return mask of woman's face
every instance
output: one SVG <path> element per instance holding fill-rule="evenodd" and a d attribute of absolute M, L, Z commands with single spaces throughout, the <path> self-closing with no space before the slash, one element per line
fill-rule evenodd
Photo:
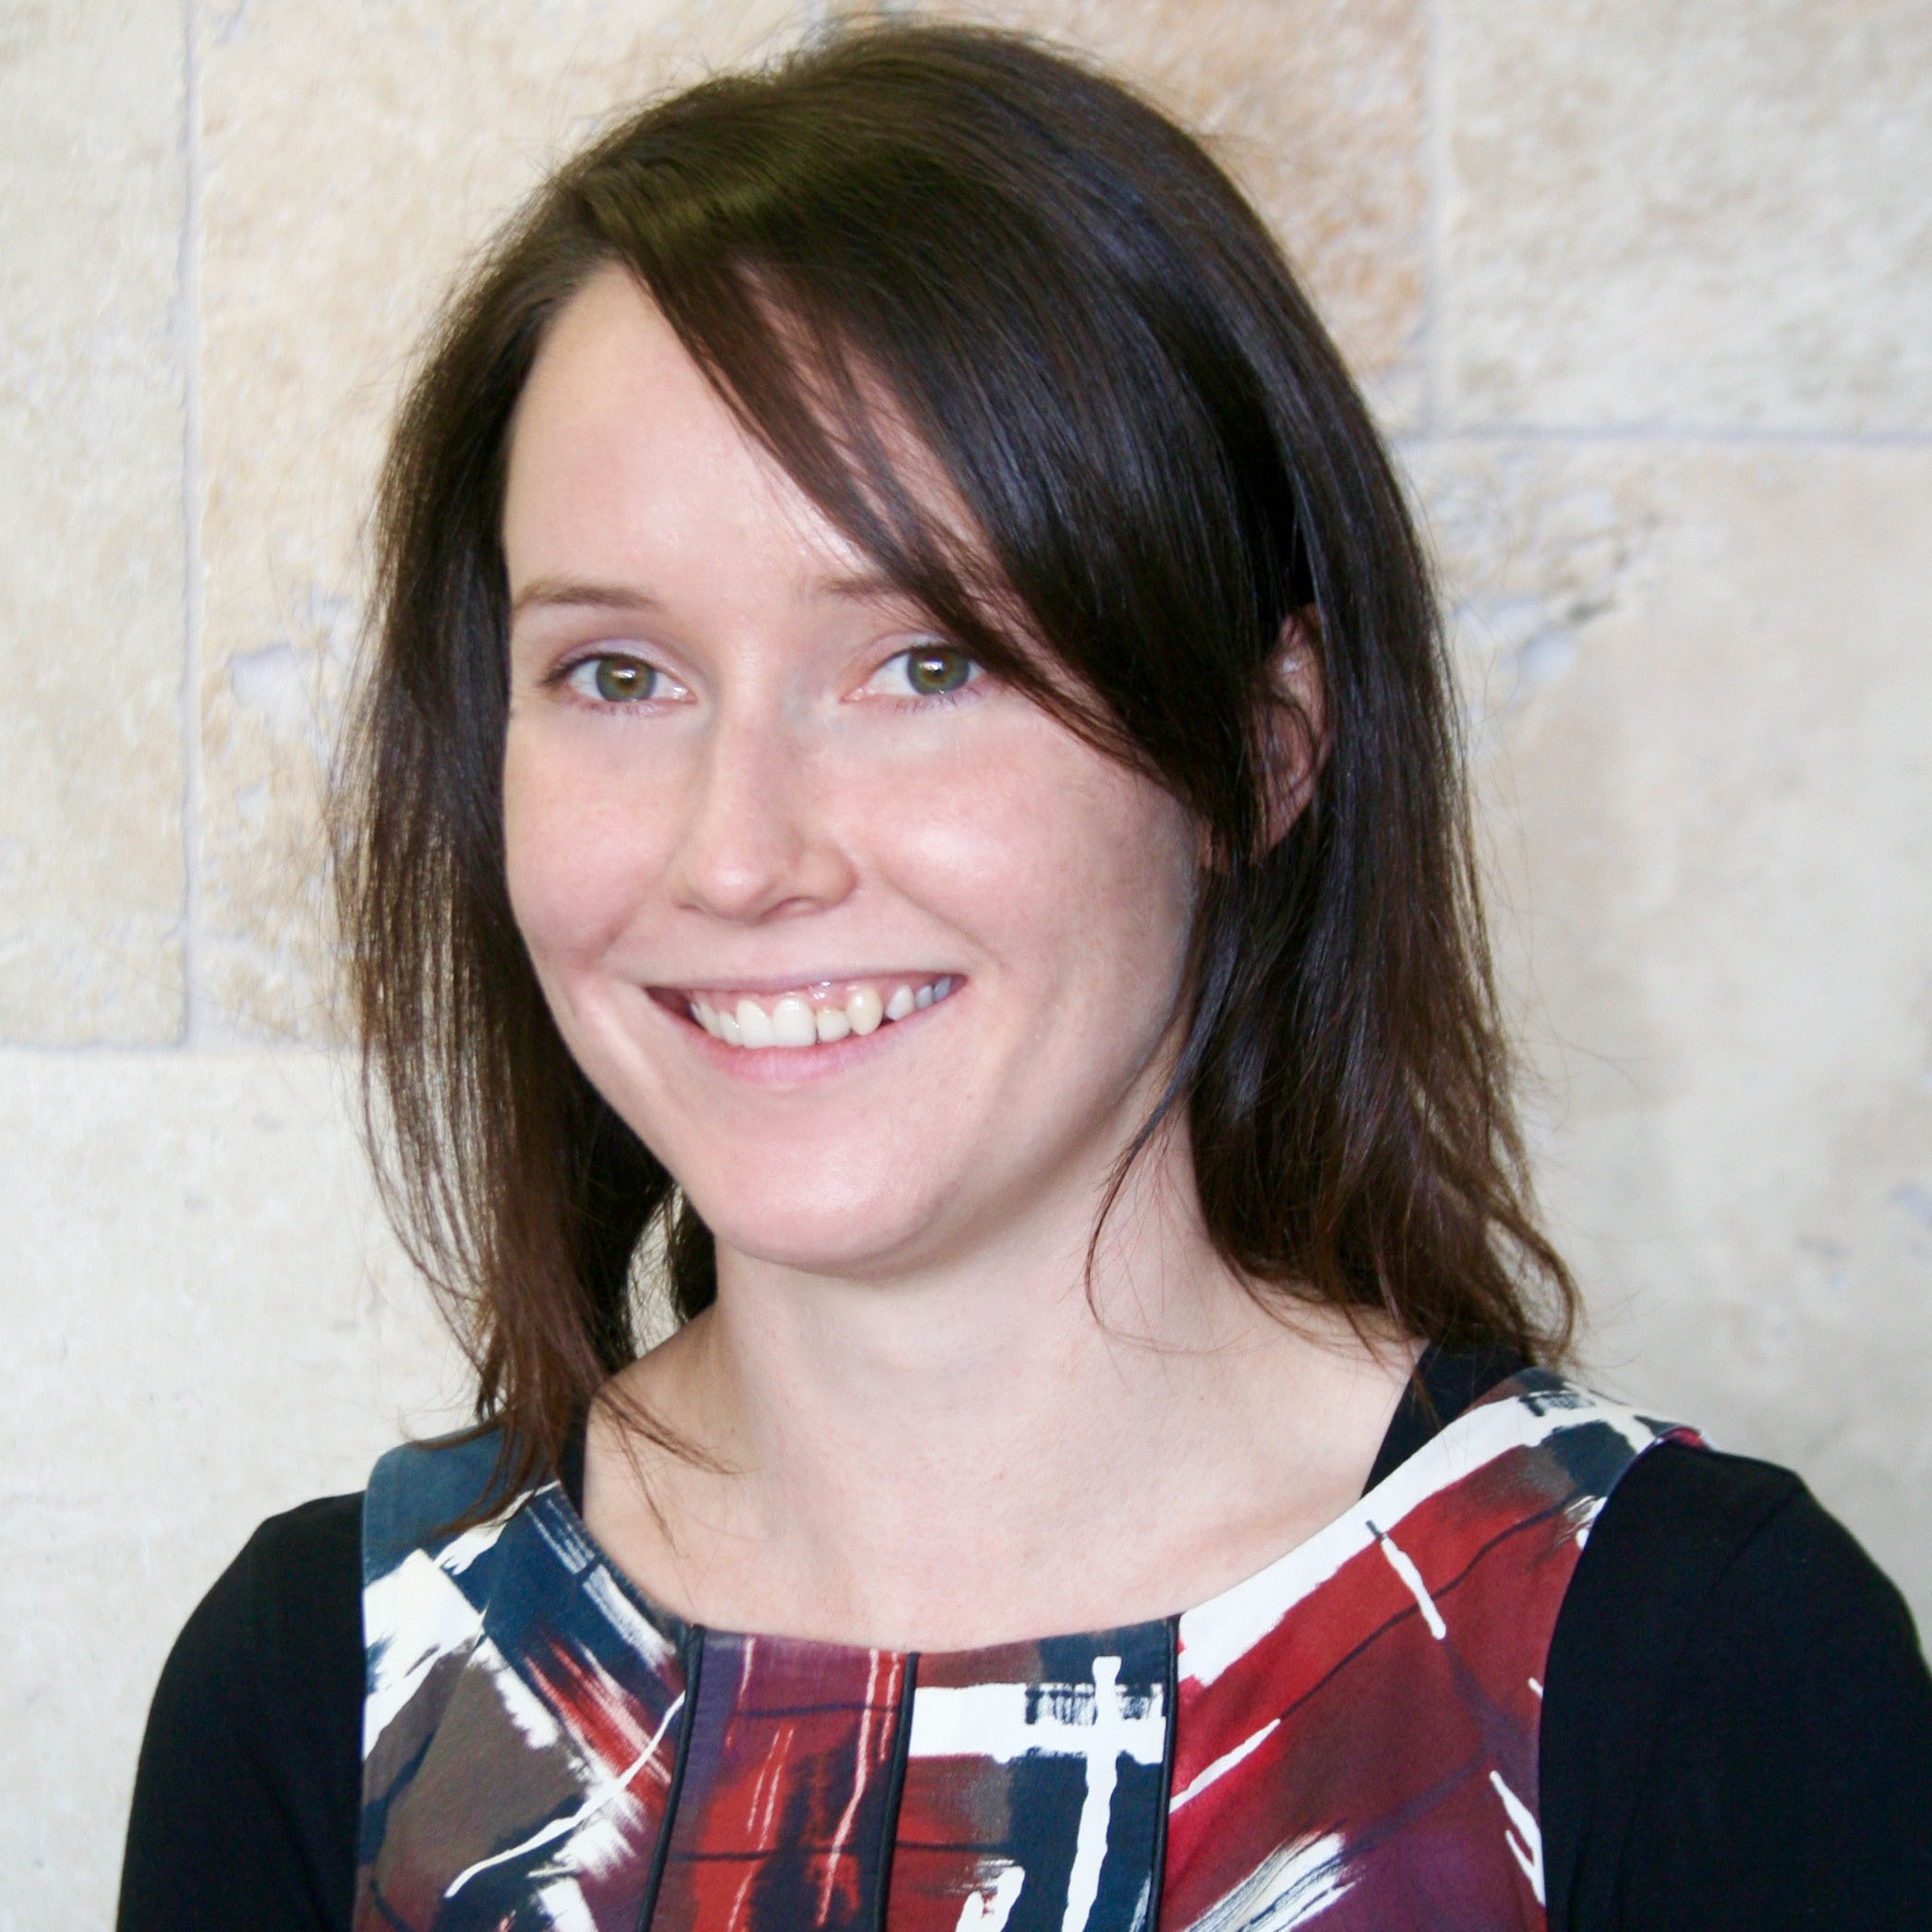
<path fill-rule="evenodd" d="M 1156 1094 L 1168 1061 L 1195 881 L 1197 840 L 1179 805 L 967 661 L 894 594 L 740 429 L 648 300 L 614 269 L 589 283 L 553 324 L 513 424 L 503 533 L 514 613 L 503 801 L 513 910 L 561 1034 L 587 1076 L 677 1179 L 723 1245 L 778 1264 L 864 1279 L 948 1267 L 1067 1202 L 1090 1214 L 1094 1187 Z"/>

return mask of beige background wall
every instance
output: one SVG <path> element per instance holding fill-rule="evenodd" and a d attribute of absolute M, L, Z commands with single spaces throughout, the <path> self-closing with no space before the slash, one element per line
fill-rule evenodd
<path fill-rule="evenodd" d="M 1096 48 L 1209 131 L 1287 235 L 1414 476 L 1456 594 L 1508 962 L 1540 1072 L 1533 1113 L 1552 1219 L 1589 1287 L 1596 1378 L 1705 1424 L 1725 1444 L 1796 1463 L 1932 1614 L 1932 7 L 1868 0 L 1041 0 L 998 11 Z M 105 1926 L 139 1723 L 171 1633 L 256 1519 L 308 1494 L 358 1486 L 371 1454 L 456 1392 L 444 1355 L 369 1205 L 325 1013 L 329 958 L 318 928 L 316 779 L 359 616 L 358 524 L 381 422 L 410 343 L 455 266 L 553 158 L 618 101 L 785 40 L 824 11 L 722 0 L 0 0 L 0 1324 L 6 1451 L 0 1483 L 0 1929 Z"/>

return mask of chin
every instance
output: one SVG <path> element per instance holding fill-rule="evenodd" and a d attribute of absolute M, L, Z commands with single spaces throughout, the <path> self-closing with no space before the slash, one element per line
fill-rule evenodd
<path fill-rule="evenodd" d="M 711 1189 L 696 1181 L 685 1187 L 686 1195 L 721 1246 L 766 1264 L 808 1274 L 862 1280 L 885 1270 L 902 1271 L 934 1228 L 937 1203 L 907 1201 L 902 1184 L 875 1190 L 851 1187 L 849 1171 L 841 1187 L 818 1170 L 759 1190 L 756 1201 L 745 1199 L 742 1183 Z"/>
<path fill-rule="evenodd" d="M 905 1273 L 907 1247 L 917 1244 L 920 1229 L 904 1228 L 905 1242 L 880 1238 L 881 1230 L 869 1229 L 864 1238 L 855 1238 L 850 1224 L 806 1225 L 797 1220 L 776 1226 L 769 1217 L 761 1217 L 755 1225 L 712 1229 L 721 1246 L 763 1265 L 807 1276 L 861 1282 Z"/>

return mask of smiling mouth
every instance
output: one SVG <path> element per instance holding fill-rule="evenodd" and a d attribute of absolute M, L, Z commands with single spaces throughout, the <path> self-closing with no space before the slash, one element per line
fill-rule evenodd
<path fill-rule="evenodd" d="M 863 1037 L 941 1002 L 964 983 L 958 975 L 818 982 L 775 996 L 755 996 L 725 988 L 679 989 L 668 998 L 713 1038 L 733 1048 L 805 1048 L 857 1035 Z"/>

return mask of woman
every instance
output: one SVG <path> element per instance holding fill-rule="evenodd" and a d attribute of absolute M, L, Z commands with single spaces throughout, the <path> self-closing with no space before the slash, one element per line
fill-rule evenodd
<path fill-rule="evenodd" d="M 402 417 L 382 489 L 380 644 L 350 762 L 343 898 L 401 1226 L 462 1316 L 478 1373 L 478 1431 L 384 1457 L 367 1490 L 268 1523 L 188 1624 L 155 1700 L 129 1834 L 122 1926 L 1177 1927 L 1921 1925 L 1932 1912 L 1932 1689 L 1899 1598 L 1793 1479 L 1593 1398 L 1557 1377 L 1573 1287 L 1527 1208 L 1477 902 L 1436 610 L 1399 489 L 1335 354 L 1256 217 L 1193 142 L 1114 85 L 1008 37 L 893 26 L 654 105 L 557 175 L 452 308 Z M 660 1237 L 682 1325 L 639 1358 L 632 1279 Z"/>

